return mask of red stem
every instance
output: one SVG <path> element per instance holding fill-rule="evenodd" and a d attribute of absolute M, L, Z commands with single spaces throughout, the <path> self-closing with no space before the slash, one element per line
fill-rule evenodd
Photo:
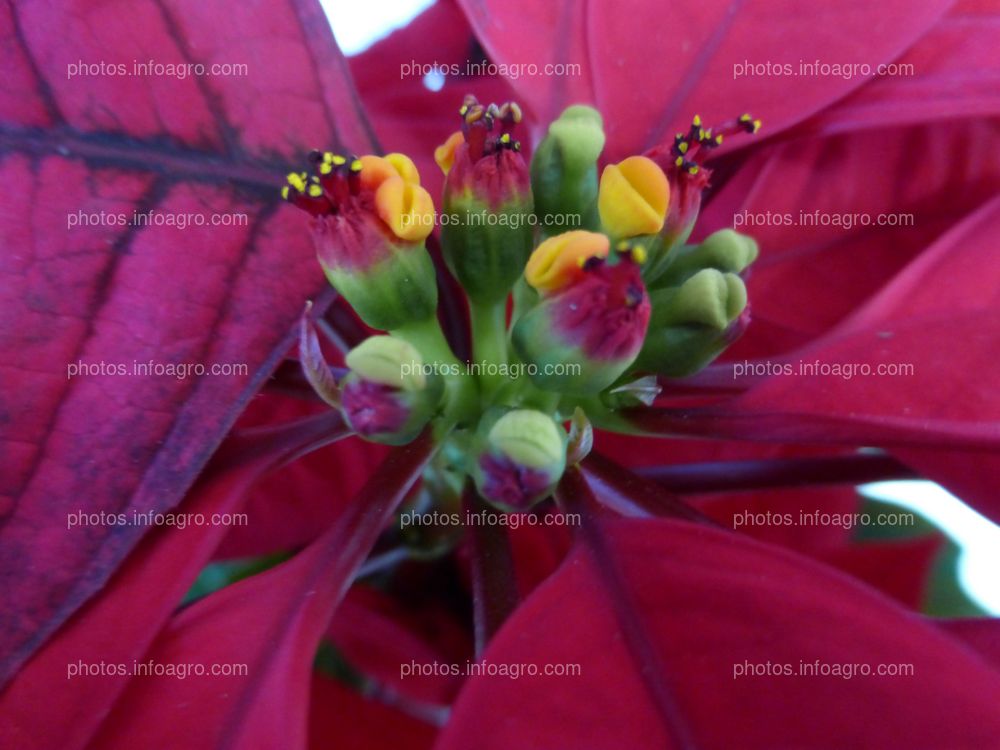
<path fill-rule="evenodd" d="M 472 569 L 475 645 L 476 657 L 480 657 L 489 641 L 519 604 L 520 599 L 514 575 L 514 562 L 507 530 L 503 525 L 471 524 L 467 526 L 472 554 Z M 491 510 L 469 484 L 464 494 L 463 502 L 467 516 Z"/>
<path fill-rule="evenodd" d="M 661 656 L 638 613 L 637 604 L 618 561 L 604 534 L 598 500 L 580 469 L 575 467 L 566 471 L 556 491 L 557 502 L 566 510 L 579 513 L 581 520 L 579 539 L 589 553 L 595 572 L 610 603 L 621 634 L 639 675 L 656 707 L 666 731 L 672 741 L 671 746 L 681 750 L 696 750 L 697 746 L 694 736 L 680 709 Z"/>
<path fill-rule="evenodd" d="M 857 454 L 845 456 L 716 462 L 642 468 L 638 474 L 653 480 L 669 491 L 684 494 L 758 490 L 762 489 L 837 484 L 862 484 L 870 482 L 918 478 L 919 474 L 892 457 L 880 454 Z"/>
<path fill-rule="evenodd" d="M 464 291 L 447 267 L 442 258 L 439 241 L 433 234 L 426 239 L 426 245 L 434 262 L 439 293 L 439 302 L 438 317 L 445 337 L 456 356 L 459 360 L 466 361 L 470 360 L 472 355 L 471 336 L 468 311 L 465 303 L 466 299 Z"/>
<path fill-rule="evenodd" d="M 582 464 L 581 469 L 587 480 L 596 490 L 596 502 L 622 515 L 632 517 L 670 517 L 702 524 L 715 525 L 713 521 L 679 498 L 665 491 L 660 485 L 633 472 L 598 454 L 592 453 Z"/>

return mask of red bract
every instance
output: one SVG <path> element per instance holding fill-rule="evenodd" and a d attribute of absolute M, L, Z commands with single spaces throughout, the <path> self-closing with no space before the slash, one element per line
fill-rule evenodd
<path fill-rule="evenodd" d="M 666 521 L 616 522 L 594 531 L 608 537 L 601 545 L 581 543 L 551 579 L 511 618 L 482 657 L 487 663 L 552 665 L 566 671 L 578 664 L 580 675 L 471 680 L 460 697 L 439 748 L 508 747 L 530 740 L 540 747 L 640 748 L 909 747 L 977 747 L 992 742 L 1000 729 L 994 708 L 1000 675 L 959 644 L 846 579 L 789 555 L 718 532 Z M 904 662 L 931 679 L 798 677 L 801 662 L 826 664 Z M 797 676 L 780 677 L 787 664 Z"/>
<path fill-rule="evenodd" d="M 595 104 L 607 119 L 611 160 L 669 140 L 677 130 L 685 130 L 692 112 L 700 112 L 707 122 L 724 120 L 735 111 L 751 111 L 766 122 L 772 134 L 796 123 L 863 85 L 869 76 L 798 76 L 799 62 L 820 61 L 874 65 L 893 61 L 933 26 L 950 4 L 941 0 L 871 4 L 858 0 L 839 4 L 825 22 L 792 1 L 702 2 L 641 3 L 624 8 L 613 0 L 597 0 L 582 8 L 571 2 L 539 4 L 527 0 L 462 2 L 482 43 L 497 62 L 513 66 L 550 66 L 555 75 L 527 75 L 514 82 L 519 94 L 547 123 L 569 104 L 580 102 Z"/>
<path fill-rule="evenodd" d="M 303 298 L 323 288 L 294 210 L 280 209 L 272 177 L 281 160 L 295 158 L 313 143 L 366 143 L 366 124 L 349 96 L 344 64 L 315 6 L 272 5 L 267 18 L 246 7 L 208 8 L 197 3 L 92 7 L 83 2 L 4 8 L 4 67 L 15 75 L 15 88 L 5 88 L 3 179 L 14 186 L 4 213 L 4 371 L 5 516 L 0 538 L 6 563 L 0 572 L 13 611 L 1 630 L 6 675 L 104 583 L 138 539 L 142 527 L 99 526 L 66 534 L 69 513 L 166 511 L 177 504 L 246 403 L 280 361 Z M 242 86 L 237 77 L 219 77 L 210 88 L 192 78 L 144 82 L 142 77 L 82 74 L 67 81 L 69 65 L 149 58 L 157 60 L 258 61 L 255 87 Z M 246 365 L 237 377 L 67 377 L 67 366 L 128 366 L 149 361 Z M 102 211 L 131 219 L 133 211 L 174 215 L 244 214 L 246 226 L 177 228 L 66 225 Z"/>
<path fill-rule="evenodd" d="M 924 608 L 940 556 L 938 535 L 864 542 L 840 529 L 726 531 L 735 513 L 773 509 L 857 512 L 856 482 L 910 473 L 890 457 L 858 458 L 857 447 L 879 447 L 999 520 L 998 301 L 1000 73 L 994 49 L 1000 14 L 995 2 L 843 2 L 820 8 L 787 0 L 546 3 L 444 1 L 349 63 L 339 54 L 319 6 L 306 0 L 271 3 L 138 2 L 97 6 L 68 1 L 4 7 L 0 56 L 9 80 L 0 95 L 0 166 L 7 188 L 0 230 L 5 248 L 0 413 L 3 465 L 0 543 L 5 612 L 0 624 L 0 746 L 44 748 L 193 746 L 199 748 L 436 747 L 972 748 L 1000 743 L 997 622 L 932 623 L 907 610 Z M 762 248 L 748 283 L 753 323 L 724 360 L 685 382 L 666 382 L 656 408 L 636 414 L 635 425 L 651 434 L 698 437 L 698 442 L 596 437 L 595 452 L 559 488 L 565 511 L 581 512 L 583 527 L 475 535 L 445 559 L 389 569 L 380 595 L 357 594 L 339 621 L 336 608 L 431 453 L 426 438 L 392 453 L 346 441 L 283 469 L 287 462 L 345 435 L 338 418 L 288 400 L 309 393 L 285 359 L 305 300 L 316 295 L 323 328 L 342 353 L 367 331 L 327 292 L 301 215 L 280 203 L 279 182 L 314 146 L 357 154 L 398 149 L 414 156 L 432 196 L 442 185 L 431 153 L 454 129 L 456 104 L 470 91 L 484 101 L 519 100 L 535 136 L 570 102 L 593 103 L 605 117 L 608 162 L 668 141 L 698 113 L 711 123 L 748 110 L 764 120 L 763 140 L 718 149 L 697 236 L 738 223 Z M 576 677 L 393 680 L 394 661 L 473 658 L 469 644 L 489 638 L 487 663 L 580 665 Z M 67 529 L 68 515 L 178 510 L 250 513 L 249 528 L 96 525 Z M 247 674 L 182 679 L 121 676 L 66 679 L 71 664 L 246 663 Z M 480 44 L 492 61 L 508 65 L 579 64 L 571 75 L 448 75 L 442 92 L 429 93 L 413 64 L 464 65 Z M 199 572 L 213 558 L 282 552 L 291 558 L 178 609 Z M 733 676 L 740 666 L 813 662 L 911 664 L 906 678 Z M 737 367 L 816 361 L 912 365 L 910 377 L 739 376 Z M 247 76 L 148 77 L 86 68 L 146 61 L 248 64 Z M 913 214 L 913 226 L 804 227 L 759 217 L 813 213 Z M 913 64 L 910 76 L 773 75 L 773 67 L 813 62 Z M 246 215 L 232 226 L 122 226 L 96 217 L 109 214 Z M 148 361 L 247 365 L 234 376 L 149 377 L 116 372 Z M 320 644 L 362 671 L 371 700 L 312 667 Z M 467 351 L 465 313 L 443 292 L 440 313 L 457 351 Z M 832 488 L 787 490 L 799 469 Z M 598 455 L 604 451 L 630 466 L 661 467 L 644 479 Z M 434 617 L 414 614 L 431 599 Z"/>

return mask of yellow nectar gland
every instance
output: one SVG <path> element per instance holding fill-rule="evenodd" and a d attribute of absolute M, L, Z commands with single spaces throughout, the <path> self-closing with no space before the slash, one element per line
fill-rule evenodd
<path fill-rule="evenodd" d="M 598 200 L 598 207 L 603 225 L 613 235 L 619 237 L 629 237 L 659 232 L 663 225 L 669 203 L 669 184 L 666 176 L 656 163 L 644 156 L 632 156 L 617 164 L 607 166 L 601 176 Z"/>
<path fill-rule="evenodd" d="M 567 286 L 579 277 L 580 271 L 591 258 L 605 258 L 609 255 L 610 245 L 608 238 L 603 234 L 581 230 L 574 230 L 547 239 L 536 248 L 530 257 L 525 269 L 525 281 L 542 294 L 554 292 Z"/>

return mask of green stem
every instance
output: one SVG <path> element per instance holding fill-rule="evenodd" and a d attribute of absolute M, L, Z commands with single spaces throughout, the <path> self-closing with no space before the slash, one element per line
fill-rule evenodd
<path fill-rule="evenodd" d="M 563 405 L 568 409 L 575 407 L 580 407 L 595 428 L 627 434 L 640 434 L 642 433 L 616 412 L 608 407 L 601 401 L 598 395 L 584 398 L 572 399 L 569 403 Z"/>
<path fill-rule="evenodd" d="M 445 338 L 436 315 L 423 320 L 411 322 L 389 333 L 409 343 L 419 351 L 426 365 L 430 366 L 444 378 L 446 391 L 444 413 L 450 422 L 463 422 L 472 418 L 476 411 L 477 391 L 474 380 L 466 375 L 466 366 L 457 359 Z"/>
<path fill-rule="evenodd" d="M 560 403 L 562 399 L 562 394 L 554 392 L 546 391 L 540 389 L 535 386 L 526 378 L 521 385 L 521 391 L 522 405 L 528 407 L 533 408 L 544 413 L 555 415 L 559 408 Z"/>
<path fill-rule="evenodd" d="M 523 276 L 515 283 L 512 293 L 512 298 L 513 302 L 511 320 L 511 329 L 516 323 L 522 314 L 526 312 L 539 301 L 537 292 L 529 286 Z"/>
<path fill-rule="evenodd" d="M 473 345 L 473 363 L 481 367 L 479 376 L 484 398 L 488 400 L 504 383 L 505 377 L 498 372 L 487 372 L 486 369 L 508 364 L 506 317 L 506 299 L 497 303 L 487 304 L 470 301 L 470 311 Z"/>

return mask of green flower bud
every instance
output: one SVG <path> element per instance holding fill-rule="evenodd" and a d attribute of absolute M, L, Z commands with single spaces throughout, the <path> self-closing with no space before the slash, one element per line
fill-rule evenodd
<path fill-rule="evenodd" d="M 437 302 L 436 276 L 433 263 L 423 243 L 403 245 L 385 240 L 381 250 L 371 252 L 380 259 L 363 267 L 345 267 L 326 262 L 323 249 L 331 243 L 324 240 L 330 233 L 313 233 L 320 238 L 320 257 L 326 277 L 369 327 L 379 330 L 392 330 L 417 320 L 427 320 L 436 314 Z"/>
<path fill-rule="evenodd" d="M 709 268 L 698 271 L 680 286 L 656 290 L 650 294 L 653 311 L 647 337 L 636 363 L 636 369 L 655 372 L 670 377 L 681 377 L 693 374 L 704 367 L 741 335 L 749 321 L 746 288 L 739 276 Z"/>
<path fill-rule="evenodd" d="M 567 108 L 556 121 L 550 124 L 547 135 L 536 150 L 531 163 L 531 180 L 536 212 L 543 227 L 555 227 L 558 232 L 569 228 L 596 229 L 600 224 L 597 212 L 598 182 L 597 161 L 605 143 L 602 118 L 598 111 L 589 106 L 574 105 Z M 571 226 L 565 218 L 567 216 L 580 216 L 580 222 Z"/>
<path fill-rule="evenodd" d="M 494 505 L 506 510 L 524 511 L 550 494 L 565 470 L 567 437 L 565 430 L 549 415 L 531 409 L 517 409 L 504 412 L 498 409 L 487 413 L 482 420 L 477 432 L 474 464 L 471 468 L 473 478 L 481 496 Z"/>
<path fill-rule="evenodd" d="M 396 445 L 404 444 L 414 439 L 435 414 L 442 399 L 443 382 L 435 372 L 428 373 L 418 350 L 405 341 L 389 336 L 372 336 L 346 354 L 346 364 L 350 369 L 341 386 L 341 402 L 346 421 L 357 434 L 374 442 Z"/>
<path fill-rule="evenodd" d="M 680 286 L 660 290 L 651 298 L 654 306 L 653 325 L 699 324 L 722 331 L 746 306 L 747 294 L 745 286 L 740 278 L 734 274 L 720 272 L 714 269 L 702 269 Z"/>
<path fill-rule="evenodd" d="M 669 264 L 661 277 L 656 279 L 655 286 L 678 286 L 702 269 L 715 269 L 722 272 L 737 274 L 741 273 L 757 259 L 759 251 L 757 243 L 753 238 L 730 229 L 723 229 L 712 234 L 699 245 L 682 247 L 669 257 Z"/>
<path fill-rule="evenodd" d="M 426 388 L 427 382 L 420 354 L 415 347 L 403 340 L 389 336 L 374 336 L 365 340 L 346 355 L 345 360 L 347 367 L 361 378 L 379 384 L 392 386 L 405 391 L 420 391 Z"/>

